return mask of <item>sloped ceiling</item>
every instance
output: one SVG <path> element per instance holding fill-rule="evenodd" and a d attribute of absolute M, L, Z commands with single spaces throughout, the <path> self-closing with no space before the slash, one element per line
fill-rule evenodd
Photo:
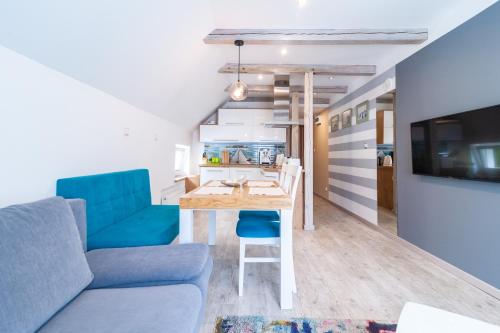
<path fill-rule="evenodd" d="M 358 28 L 429 28 L 429 43 L 495 2 L 491 0 L 349 0 L 258 0 L 246 1 L 224 0 L 191 0 L 177 1 L 155 0 L 44 0 L 0 1 L 0 43 L 36 61 L 104 91 L 144 110 L 161 116 L 184 127 L 193 128 L 228 98 L 223 89 L 234 79 L 234 75 L 218 74 L 217 70 L 225 63 L 236 61 L 237 52 L 235 46 L 205 45 L 202 39 L 215 28 Z M 425 45 L 335 46 L 288 46 L 286 56 L 282 56 L 278 46 L 244 46 L 242 50 L 242 62 L 255 63 L 375 64 L 380 74 Z M 351 92 L 371 79 L 364 77 L 318 77 L 314 83 L 324 85 L 347 84 Z M 247 83 L 271 84 L 272 77 L 265 77 L 261 80 L 251 74 L 243 77 Z M 301 77 L 294 77 L 295 84 L 300 83 Z M 332 102 L 343 96 L 330 96 Z"/>

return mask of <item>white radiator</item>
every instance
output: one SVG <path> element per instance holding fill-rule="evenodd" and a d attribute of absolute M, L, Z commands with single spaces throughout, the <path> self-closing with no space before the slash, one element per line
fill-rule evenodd
<path fill-rule="evenodd" d="M 177 182 L 161 191 L 161 204 L 164 205 L 174 205 L 179 204 L 179 198 L 186 193 L 185 186 L 185 181 L 183 180 Z"/>

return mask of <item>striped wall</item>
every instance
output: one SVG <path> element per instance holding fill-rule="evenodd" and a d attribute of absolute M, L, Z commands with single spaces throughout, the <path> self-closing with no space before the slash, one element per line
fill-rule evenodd
<path fill-rule="evenodd" d="M 329 117 L 339 114 L 352 107 L 353 113 L 352 126 L 329 133 L 328 145 L 329 195 L 329 200 L 349 211 L 372 223 L 377 225 L 377 156 L 376 133 L 376 101 L 377 97 L 395 89 L 395 70 L 391 69 L 344 98 L 330 107 Z M 369 100 L 369 120 L 360 124 L 356 124 L 355 107 L 361 103 Z"/>
<path fill-rule="evenodd" d="M 333 202 L 358 215 L 366 220 L 375 224 L 377 223 L 377 166 L 376 133 L 376 120 L 372 119 L 367 122 L 334 132 L 329 134 L 329 199 Z"/>

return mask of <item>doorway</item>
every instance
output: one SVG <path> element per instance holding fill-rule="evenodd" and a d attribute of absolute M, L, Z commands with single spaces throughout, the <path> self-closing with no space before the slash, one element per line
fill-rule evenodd
<path fill-rule="evenodd" d="M 395 115 L 395 102 L 396 92 L 393 91 L 380 96 L 376 99 L 376 132 L 377 154 L 377 192 L 378 214 L 378 225 L 384 230 L 392 234 L 397 235 L 397 204 L 395 192 L 396 186 L 396 176 L 394 158 L 396 153 L 395 148 L 395 137 L 394 133 Z"/>

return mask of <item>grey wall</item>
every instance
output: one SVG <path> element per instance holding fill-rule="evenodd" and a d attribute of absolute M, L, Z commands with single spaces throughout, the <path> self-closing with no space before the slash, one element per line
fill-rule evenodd
<path fill-rule="evenodd" d="M 396 99 L 396 132 L 398 195 L 398 221 L 399 235 L 414 244 L 500 289 L 500 184 L 448 179 L 413 175 L 411 169 L 410 123 L 434 117 L 500 104 L 500 3 L 498 3 L 423 49 L 398 65 L 396 69 L 397 94 Z"/>

